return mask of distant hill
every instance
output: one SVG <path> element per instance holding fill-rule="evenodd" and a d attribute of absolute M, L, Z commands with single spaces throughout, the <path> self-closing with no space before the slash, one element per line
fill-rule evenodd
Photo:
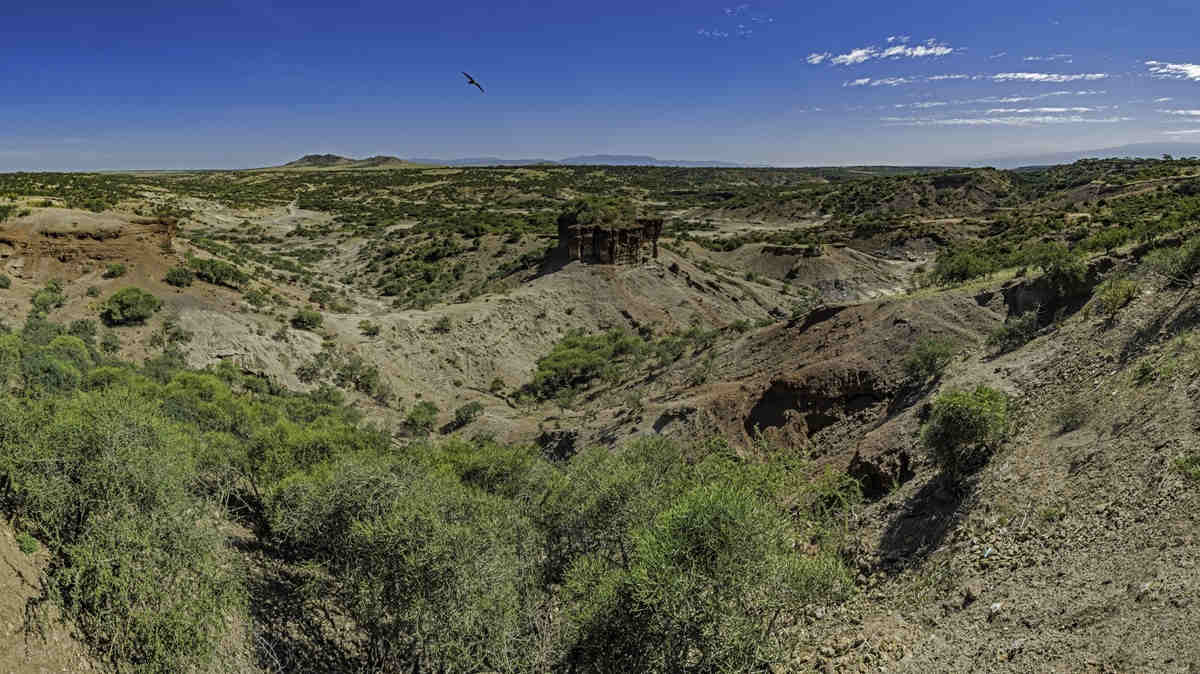
<path fill-rule="evenodd" d="M 579 165 L 690 167 L 745 167 L 750 165 L 719 161 L 663 160 L 651 156 L 635 155 L 608 155 L 604 154 L 576 156 L 558 160 L 535 158 L 506 159 L 495 157 L 479 157 L 452 159 L 420 158 L 406 159 L 389 156 L 378 156 L 360 160 L 331 154 L 310 154 L 276 168 L 291 169 L 349 169 L 410 168 L 416 166 L 486 166 Z"/>
<path fill-rule="evenodd" d="M 600 154 L 570 157 L 557 162 L 566 165 L 606 165 L 639 166 L 697 167 L 745 167 L 745 164 L 720 161 L 663 160 L 650 156 L 628 155 L 614 155 Z"/>
<path fill-rule="evenodd" d="M 1069 164 L 1082 159 L 1120 158 L 1124 157 L 1137 158 L 1157 158 L 1167 154 L 1177 157 L 1185 157 L 1200 156 L 1200 143 L 1161 142 L 1159 143 L 1139 143 L 1099 149 L 1051 153 L 1036 155 L 1023 155 L 975 159 L 961 163 L 972 166 L 989 166 L 999 168 L 1012 168 Z"/>
<path fill-rule="evenodd" d="M 360 160 L 332 154 L 310 154 L 276 168 L 289 169 L 333 169 L 338 170 L 412 168 L 420 165 L 416 163 L 395 157 L 379 155 Z"/>

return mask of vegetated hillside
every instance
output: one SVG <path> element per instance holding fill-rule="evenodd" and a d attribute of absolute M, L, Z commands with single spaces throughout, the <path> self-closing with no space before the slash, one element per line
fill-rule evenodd
<path fill-rule="evenodd" d="M 412 168 L 418 166 L 416 163 L 395 157 L 378 155 L 363 159 L 354 159 L 331 154 L 309 154 L 277 168 L 284 169 L 349 170 L 358 169 L 391 169 Z"/>
<path fill-rule="evenodd" d="M 140 670 L 730 670 L 939 671 L 1185 671 L 1200 658 L 1192 632 L 1200 617 L 1195 570 L 1200 451 L 1195 440 L 1200 206 L 1196 161 L 1106 161 L 1018 173 L 986 170 L 880 177 L 814 170 L 575 167 L 216 173 L 160 176 L 0 175 L 1 300 L 10 330 L 0 338 L 0 486 L 13 540 L 35 553 L 45 592 L 36 612 L 59 611 L 98 665 Z M 555 216 L 576 197 L 625 199 L 640 213 L 668 218 L 658 259 L 637 267 L 569 264 L 557 246 Z M 738 209 L 772 207 L 803 194 L 838 206 L 799 218 L 738 215 Z M 77 656 L 32 638 L 28 664 Z"/>

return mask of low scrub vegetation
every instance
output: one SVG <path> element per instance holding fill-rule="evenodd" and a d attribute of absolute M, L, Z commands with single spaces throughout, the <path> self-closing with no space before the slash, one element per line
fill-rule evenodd
<path fill-rule="evenodd" d="M 150 293 L 135 287 L 127 287 L 119 290 L 107 299 L 101 306 L 100 317 L 107 326 L 116 326 L 143 323 L 161 309 L 162 301 Z"/>
<path fill-rule="evenodd" d="M 195 278 L 195 274 L 190 268 L 177 266 L 169 269 L 165 276 L 165 282 L 176 287 L 186 287 L 191 286 Z"/>
<path fill-rule="evenodd" d="M 1092 308 L 1101 315 L 1110 320 L 1114 319 L 1118 312 L 1135 297 L 1139 289 L 1135 282 L 1121 278 L 1112 278 L 1103 282 L 1095 291 L 1092 302 Z"/>
<path fill-rule="evenodd" d="M 1007 398 L 1003 393 L 981 385 L 972 391 L 957 391 L 941 394 L 933 401 L 930 415 L 923 430 L 922 439 L 932 458 L 946 479 L 953 483 L 958 481 L 968 472 L 979 466 L 1006 438 L 1009 426 Z"/>
<path fill-rule="evenodd" d="M 911 381 L 923 382 L 933 377 L 939 377 L 952 360 L 954 356 L 954 343 L 945 339 L 927 337 L 919 340 L 905 359 L 904 366 L 906 374 Z"/>
<path fill-rule="evenodd" d="M 992 332 L 986 340 L 986 345 L 998 353 L 1003 353 L 1016 349 L 1032 340 L 1040 328 L 1040 308 L 1034 308 L 1020 315 L 1009 317 L 1004 324 Z"/>
<path fill-rule="evenodd" d="M 550 398 L 563 389 L 581 386 L 615 368 L 621 358 L 641 353 L 645 345 L 641 338 L 622 331 L 612 331 L 599 335 L 571 334 L 561 340 L 548 355 L 538 360 L 533 380 L 527 387 L 531 392 L 544 399 Z"/>

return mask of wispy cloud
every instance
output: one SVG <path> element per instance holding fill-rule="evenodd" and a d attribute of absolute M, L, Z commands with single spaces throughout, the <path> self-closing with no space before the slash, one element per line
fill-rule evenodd
<path fill-rule="evenodd" d="M 971 79 L 972 76 L 965 74 L 945 74 L 941 75 L 928 76 L 927 81 L 961 80 Z"/>
<path fill-rule="evenodd" d="M 1016 114 L 1047 113 L 1078 113 L 1095 112 L 1098 108 L 1088 107 L 1037 107 L 1033 108 L 995 108 L 987 110 L 986 114 L 990 115 L 997 114 L 1007 114 L 1011 115 Z"/>
<path fill-rule="evenodd" d="M 1047 56 L 1027 56 L 1023 58 L 1023 61 L 1030 62 L 1047 62 L 1062 61 L 1068 63 L 1072 63 L 1072 54 L 1054 54 Z"/>
<path fill-rule="evenodd" d="M 1200 117 L 1200 109 L 1178 109 L 1172 110 L 1162 109 L 1157 112 L 1177 116 Z"/>
<path fill-rule="evenodd" d="M 1173 101 L 1174 99 L 1170 97 L 1160 97 L 1162 98 L 1157 98 L 1152 102 L 1157 103 L 1164 103 Z"/>
<path fill-rule="evenodd" d="M 751 3 L 744 3 L 723 8 L 723 13 L 725 17 L 739 21 L 735 24 L 717 28 L 701 28 L 696 31 L 697 36 L 708 39 L 725 39 L 735 35 L 740 38 L 747 39 L 752 37 L 755 33 L 755 25 L 761 26 L 774 23 L 774 19 L 767 15 L 753 11 Z"/>
<path fill-rule="evenodd" d="M 1008 55 L 1008 51 L 1003 51 L 989 56 L 989 59 L 996 59 L 1004 57 Z"/>
<path fill-rule="evenodd" d="M 1184 63 L 1172 63 L 1153 61 L 1146 61 L 1145 63 L 1154 77 L 1162 79 L 1187 79 L 1195 81 L 1200 81 L 1200 64 Z"/>
<path fill-rule="evenodd" d="M 861 78 L 844 82 L 842 87 L 883 86 L 898 86 L 912 83 L 917 80 L 913 78 L 901 77 L 872 79 L 874 78 Z"/>
<path fill-rule="evenodd" d="M 886 40 L 889 46 L 883 47 L 872 45 L 856 48 L 836 56 L 829 52 L 813 52 L 805 59 L 811 64 L 816 65 L 827 61 L 831 64 L 849 66 L 877 59 L 890 59 L 940 57 L 954 53 L 956 49 L 933 38 L 919 44 L 908 44 L 909 36 L 891 36 Z"/>
<path fill-rule="evenodd" d="M 1181 130 L 1177 130 L 1163 131 L 1162 133 L 1166 135 L 1187 135 L 1200 134 L 1200 129 L 1185 129 Z"/>
<path fill-rule="evenodd" d="M 990 76 L 992 80 L 997 82 L 1018 81 L 1050 83 L 1060 83 L 1083 80 L 1090 81 L 1106 79 L 1110 76 L 1105 73 L 1066 74 L 1023 72 L 1013 72 L 1011 73 L 1001 73 Z"/>
<path fill-rule="evenodd" d="M 1044 116 L 1020 116 L 969 118 L 909 118 L 887 117 L 880 120 L 890 125 L 913 126 L 996 126 L 1029 127 L 1065 124 L 1114 123 L 1134 120 L 1127 117 L 1091 118 L 1076 115 L 1066 116 L 1042 115 Z"/>

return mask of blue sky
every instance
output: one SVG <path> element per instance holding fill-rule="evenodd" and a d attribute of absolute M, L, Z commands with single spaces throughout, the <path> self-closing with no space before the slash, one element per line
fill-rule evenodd
<path fill-rule="evenodd" d="M 792 165 L 867 163 L 927 164 L 1148 142 L 1200 141 L 1200 4 L 1193 0 L 1005 2 L 904 3 L 876 0 L 827 3 L 767 0 L 747 3 L 669 0 L 462 2 L 240 0 L 45 2 L 0 4 L 0 170 L 244 167 L 278 164 L 308 152 L 450 158 L 467 156 L 546 157 L 607 153 Z M 488 90 L 485 95 L 466 85 L 459 71 L 471 71 Z"/>

